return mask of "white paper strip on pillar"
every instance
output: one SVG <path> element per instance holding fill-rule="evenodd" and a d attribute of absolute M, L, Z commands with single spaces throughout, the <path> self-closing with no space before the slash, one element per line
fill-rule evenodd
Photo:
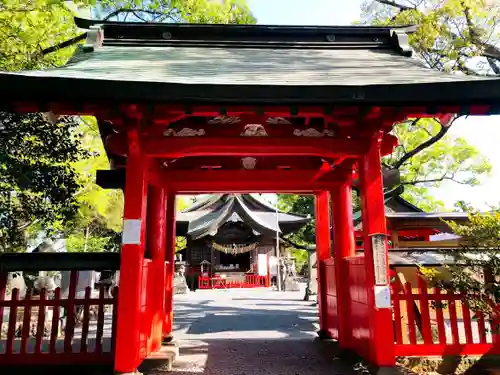
<path fill-rule="evenodd" d="M 141 244 L 141 219 L 125 219 L 123 225 L 122 244 Z"/>
<path fill-rule="evenodd" d="M 376 285 L 374 290 L 375 294 L 375 304 L 376 308 L 391 308 L 391 301 L 390 288 L 388 285 L 382 286 L 384 285 Z"/>
<path fill-rule="evenodd" d="M 375 277 L 375 285 L 388 285 L 387 255 L 386 242 L 386 235 L 382 234 L 375 234 L 371 236 L 372 246 Z"/>
<path fill-rule="evenodd" d="M 267 274 L 267 266 L 268 268 L 267 261 L 267 254 L 258 254 L 258 274 L 261 276 L 266 276 Z"/>

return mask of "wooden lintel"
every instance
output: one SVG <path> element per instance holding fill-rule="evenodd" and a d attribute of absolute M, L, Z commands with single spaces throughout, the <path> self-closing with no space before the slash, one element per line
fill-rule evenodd
<path fill-rule="evenodd" d="M 150 176 L 150 184 L 166 186 L 180 193 L 195 194 L 218 192 L 276 192 L 287 193 L 308 194 L 318 191 L 331 189 L 333 185 L 344 182 L 345 173 L 337 174 L 332 172 L 315 181 L 316 171 L 273 170 L 249 171 L 245 170 L 231 171 L 217 171 L 170 171 Z M 124 189 L 126 169 L 117 170 L 99 170 L 96 174 L 96 184 L 106 189 Z"/>
<path fill-rule="evenodd" d="M 141 148 L 148 157 L 159 157 L 176 159 L 187 156 L 211 156 L 216 155 L 225 156 L 284 156 L 288 155 L 301 156 L 316 156 L 328 158 L 347 157 L 359 157 L 368 150 L 368 142 L 364 140 L 352 139 L 323 138 L 309 137 L 279 138 L 265 137 L 211 138 L 199 136 L 195 137 L 141 138 Z M 106 145 L 108 152 L 118 155 L 126 155 L 127 151 L 126 139 L 119 135 L 115 135 L 106 140 Z"/>
<path fill-rule="evenodd" d="M 278 171 L 274 170 L 257 170 L 249 171 L 245 170 L 233 171 L 224 171 L 174 171 L 164 172 L 159 180 L 163 186 L 167 186 L 179 193 L 191 194 L 195 192 L 200 193 L 231 192 L 249 193 L 260 192 L 301 193 L 311 193 L 317 191 L 328 190 L 334 185 L 345 181 L 334 174 L 330 175 L 326 175 L 323 179 L 314 180 L 317 171 L 313 170 L 309 171 L 285 170 Z"/>

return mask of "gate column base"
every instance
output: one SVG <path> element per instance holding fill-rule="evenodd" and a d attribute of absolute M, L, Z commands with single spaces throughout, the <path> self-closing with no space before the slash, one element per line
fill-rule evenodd
<path fill-rule="evenodd" d="M 328 340 L 332 339 L 328 332 L 325 330 L 320 329 L 320 330 L 317 331 L 318 338 L 321 340 Z"/>
<path fill-rule="evenodd" d="M 404 371 L 401 369 L 395 366 L 383 366 L 385 367 L 380 367 L 377 371 L 376 375 L 400 375 L 404 374 Z"/>
<path fill-rule="evenodd" d="M 170 345 L 175 343 L 175 339 L 173 334 L 171 333 L 164 337 L 162 341 L 162 345 Z"/>
<path fill-rule="evenodd" d="M 179 350 L 178 346 L 174 344 L 168 345 L 162 345 L 161 349 L 155 353 L 151 353 L 142 363 L 138 369 L 146 374 L 155 373 L 161 373 L 171 371 L 174 363 L 179 355 Z"/>

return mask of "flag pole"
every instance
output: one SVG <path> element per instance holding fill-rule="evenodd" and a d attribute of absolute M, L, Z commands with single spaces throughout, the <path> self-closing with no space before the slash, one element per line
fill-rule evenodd
<path fill-rule="evenodd" d="M 280 261 L 279 240 L 280 239 L 279 232 L 279 220 L 278 199 L 278 194 L 276 194 L 276 246 L 276 250 L 277 276 L 277 281 L 276 279 L 277 286 L 277 290 L 280 291 L 282 290 L 281 286 L 281 272 Z"/>

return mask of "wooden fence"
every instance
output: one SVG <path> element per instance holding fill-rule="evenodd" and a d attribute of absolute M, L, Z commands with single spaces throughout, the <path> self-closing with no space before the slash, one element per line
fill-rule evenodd
<path fill-rule="evenodd" d="M 68 257 L 68 266 L 64 267 L 60 259 L 71 254 L 62 254 L 52 266 L 43 260 L 54 259 L 54 257 L 43 257 L 44 254 L 28 254 L 33 256 L 27 268 L 32 272 L 35 267 L 45 271 L 60 267 L 65 270 L 71 267 L 69 286 L 63 297 L 60 287 L 49 293 L 43 288 L 38 295 L 33 295 L 33 291 L 28 290 L 22 299 L 18 289 L 7 290 L 7 280 L 8 272 L 21 266 L 9 265 L 8 258 L 0 257 L 2 268 L 0 272 L 0 365 L 53 364 L 111 364 L 113 360 L 118 290 L 114 289 L 112 297 L 106 290 L 106 286 L 99 286 L 97 290 L 88 287 L 81 293 L 77 292 L 79 270 L 94 269 L 91 263 L 101 262 L 104 269 L 117 269 L 120 259 L 107 262 L 100 259 L 94 262 L 90 260 L 79 265 L 71 263 L 72 257 Z"/>
<path fill-rule="evenodd" d="M 416 289 L 409 283 L 403 284 L 396 281 L 392 285 L 392 294 L 394 318 L 396 352 L 396 356 L 428 356 L 500 354 L 500 336 L 498 332 L 500 322 L 492 321 L 482 313 L 472 312 L 467 303 L 467 295 L 430 287 L 422 278 L 418 277 L 418 284 Z"/>

